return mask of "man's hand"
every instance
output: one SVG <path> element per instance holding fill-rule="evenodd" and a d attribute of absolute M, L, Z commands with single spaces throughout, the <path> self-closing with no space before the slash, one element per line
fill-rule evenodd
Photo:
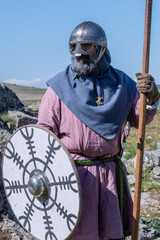
<path fill-rule="evenodd" d="M 138 73 L 134 74 L 136 75 L 138 81 L 137 82 L 137 87 L 138 91 L 139 91 L 145 95 L 149 101 L 150 102 L 154 103 L 155 102 L 159 100 L 160 96 L 160 94 L 156 85 L 153 77 L 149 74 L 145 73 L 145 74 Z"/>

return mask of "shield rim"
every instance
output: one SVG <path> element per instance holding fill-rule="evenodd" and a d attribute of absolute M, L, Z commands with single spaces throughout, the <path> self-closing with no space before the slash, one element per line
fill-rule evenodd
<path fill-rule="evenodd" d="M 30 232 L 25 229 L 17 218 L 16 214 L 15 213 L 14 209 L 13 209 L 9 199 L 8 199 L 5 187 L 4 180 L 3 166 L 4 162 L 4 156 L 5 150 L 7 145 L 11 139 L 16 133 L 17 132 L 21 129 L 27 127 L 39 128 L 39 129 L 43 130 L 52 136 L 61 146 L 66 154 L 67 154 L 69 160 L 74 172 L 76 178 L 79 191 L 78 190 L 79 200 L 79 205 L 78 216 L 77 221 L 73 229 L 65 240 L 69 239 L 72 234 L 73 234 L 77 227 L 79 223 L 81 215 L 82 209 L 82 192 L 80 180 L 76 166 L 73 159 L 70 154 L 69 152 L 64 145 L 56 135 L 50 130 L 40 125 L 34 124 L 29 124 L 22 126 L 16 129 L 16 131 L 11 135 L 9 139 L 5 145 L 4 150 L 2 154 L 2 162 L 1 166 L 2 170 L 2 180 L 3 186 L 5 193 L 6 198 L 9 205 L 16 219 L 22 228 L 28 233 L 32 236 L 36 238 L 38 238 L 35 236 Z"/>

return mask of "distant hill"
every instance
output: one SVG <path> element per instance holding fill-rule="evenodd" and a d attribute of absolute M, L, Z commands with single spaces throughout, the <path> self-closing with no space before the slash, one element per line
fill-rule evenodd
<path fill-rule="evenodd" d="M 23 103 L 26 105 L 32 104 L 33 102 L 41 100 L 43 96 L 46 91 L 46 89 L 44 88 L 37 88 L 33 87 L 21 86 L 16 84 L 2 83 L 9 88 L 14 92 L 15 92 L 15 93 L 21 101 Z"/>

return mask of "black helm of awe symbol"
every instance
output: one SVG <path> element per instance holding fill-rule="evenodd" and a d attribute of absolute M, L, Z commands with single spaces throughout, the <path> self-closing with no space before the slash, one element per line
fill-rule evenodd
<path fill-rule="evenodd" d="M 97 49 L 99 45 L 101 48 L 101 50 L 97 59 L 97 63 L 98 62 L 100 58 L 101 58 L 107 47 L 107 41 L 105 33 L 103 29 L 97 24 L 93 22 L 89 21 L 79 24 L 74 30 L 73 30 L 70 37 L 69 42 L 70 53 L 75 56 L 77 57 L 82 55 L 91 55 L 94 50 L 96 46 Z"/>

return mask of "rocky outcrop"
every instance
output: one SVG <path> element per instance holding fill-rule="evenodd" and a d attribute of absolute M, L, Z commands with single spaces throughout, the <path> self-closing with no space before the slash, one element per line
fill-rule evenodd
<path fill-rule="evenodd" d="M 35 124 L 37 123 L 37 119 L 39 106 L 40 103 L 37 102 L 29 107 L 24 105 L 12 90 L 7 87 L 3 84 L 1 82 L 0 87 L 0 114 L 3 115 L 7 115 L 10 119 L 10 121 L 4 122 L 0 116 L 0 152 L 3 152 L 4 147 L 11 135 L 16 129 L 22 126 L 30 124 Z"/>
<path fill-rule="evenodd" d="M 2 84 L 0 84 L 0 115 L 6 115 L 12 120 L 5 122 L 0 117 L 0 166 L 2 163 L 2 159 L 6 143 L 7 143 L 11 136 L 14 131 L 18 128 L 25 125 L 32 124 L 37 124 L 37 117 L 38 113 L 39 103 L 37 103 L 32 107 L 28 107 L 24 106 L 14 92 Z M 0 239 L 6 239 L 23 240 L 21 239 L 28 240 L 26 239 L 32 240 L 37 240 L 23 229 L 19 224 L 11 208 L 10 207 L 6 197 L 3 185 L 2 174 L 2 170 L 0 167 L 0 232 Z M 9 236 L 11 236 L 7 238 L 3 237 L 3 233 L 6 233 L 4 236 Z M 10 233 L 7 235 L 8 231 Z"/>
<path fill-rule="evenodd" d="M 29 116 L 38 117 L 38 112 L 40 104 L 40 102 L 36 102 L 32 104 L 33 105 L 27 106 L 24 108 L 25 113 L 31 115 Z"/>
<path fill-rule="evenodd" d="M 20 100 L 19 99 L 14 92 L 4 85 L 5 84 L 0 83 L 0 112 L 6 111 L 14 109 L 18 110 L 22 110 L 24 106 Z"/>

